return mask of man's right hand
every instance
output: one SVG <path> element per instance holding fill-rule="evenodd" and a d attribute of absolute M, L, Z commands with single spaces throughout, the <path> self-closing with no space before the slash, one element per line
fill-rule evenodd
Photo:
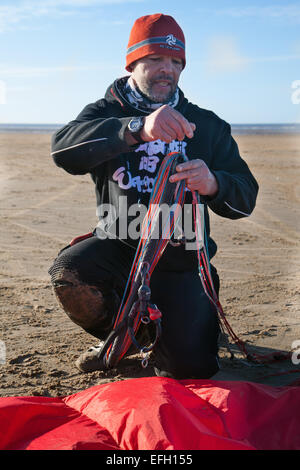
<path fill-rule="evenodd" d="M 190 122 L 180 113 L 168 105 L 164 105 L 145 118 L 145 122 L 143 128 L 140 133 L 141 138 L 146 142 L 154 141 L 159 139 L 164 142 L 170 143 L 174 140 L 182 141 L 185 137 L 192 138 L 196 127 L 194 123 Z"/>

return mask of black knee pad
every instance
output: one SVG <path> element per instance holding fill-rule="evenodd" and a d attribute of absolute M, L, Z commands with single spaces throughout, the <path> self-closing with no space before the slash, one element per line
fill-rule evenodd
<path fill-rule="evenodd" d="M 120 303 L 120 296 L 110 279 L 99 279 L 93 282 L 85 282 L 82 275 L 78 270 L 76 263 L 72 263 L 68 256 L 65 256 L 66 252 L 64 252 L 55 260 L 49 271 L 53 288 L 59 303 L 65 312 L 74 323 L 81 327 L 88 333 L 99 339 L 104 340 L 112 329 L 118 310 Z"/>

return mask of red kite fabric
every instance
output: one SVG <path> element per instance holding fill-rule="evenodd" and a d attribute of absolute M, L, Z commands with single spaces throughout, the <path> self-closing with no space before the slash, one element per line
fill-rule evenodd
<path fill-rule="evenodd" d="M 300 387 L 274 387 L 246 382 L 236 382 L 205 380 L 177 380 L 155 377 L 128 380 L 99 385 L 66 397 L 8 397 L 0 398 L 0 449 L 13 450 L 66 450 L 70 449 L 109 450 L 169 450 L 234 449 L 238 450 L 261 449 L 300 449 Z"/>

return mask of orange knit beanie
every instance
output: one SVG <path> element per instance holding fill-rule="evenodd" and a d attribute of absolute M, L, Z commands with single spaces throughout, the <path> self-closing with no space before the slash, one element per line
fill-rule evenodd
<path fill-rule="evenodd" d="M 183 31 L 174 19 L 170 16 L 159 13 L 138 18 L 135 22 L 132 28 L 129 39 L 126 58 L 126 70 L 130 72 L 131 70 L 131 64 L 137 60 L 151 54 L 166 55 L 182 59 L 184 69 L 186 61 L 185 56 L 185 39 Z"/>

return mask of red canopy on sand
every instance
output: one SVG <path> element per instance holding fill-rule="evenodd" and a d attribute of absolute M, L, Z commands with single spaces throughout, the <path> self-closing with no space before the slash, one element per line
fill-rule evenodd
<path fill-rule="evenodd" d="M 98 385 L 66 397 L 49 398 L 45 397 L 8 397 L 0 398 L 0 449 L 56 450 L 71 449 L 130 450 L 185 450 L 220 449 L 300 449 L 300 387 L 274 387 L 246 382 L 237 382 L 206 380 L 177 380 L 155 377 L 148 377 Z"/>

